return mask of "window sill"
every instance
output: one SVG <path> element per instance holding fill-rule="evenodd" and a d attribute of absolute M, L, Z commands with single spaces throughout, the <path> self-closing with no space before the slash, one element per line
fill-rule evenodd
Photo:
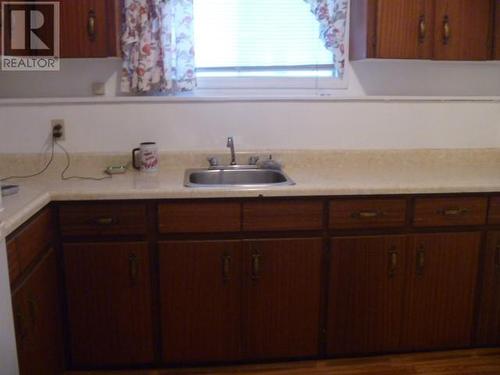
<path fill-rule="evenodd" d="M 355 97 L 329 96 L 314 96 L 310 95 L 306 96 L 265 96 L 261 95 L 257 96 L 235 96 L 161 96 L 143 97 L 127 96 L 105 97 L 40 98 L 10 98 L 0 99 L 0 106 L 54 105 L 123 104 L 135 104 L 174 103 L 202 103 L 225 102 L 348 102 L 371 103 L 382 103 L 386 102 L 403 103 L 426 102 L 432 103 L 453 102 L 461 103 L 465 102 L 500 103 L 500 96 L 487 97 L 487 96 L 440 97 L 422 96 L 377 96 Z"/>

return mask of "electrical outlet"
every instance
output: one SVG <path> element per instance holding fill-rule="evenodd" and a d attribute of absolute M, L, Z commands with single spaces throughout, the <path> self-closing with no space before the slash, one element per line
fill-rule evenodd
<path fill-rule="evenodd" d="M 64 141 L 65 139 L 65 123 L 63 119 L 56 119 L 51 121 L 52 136 L 55 140 L 60 141 Z"/>

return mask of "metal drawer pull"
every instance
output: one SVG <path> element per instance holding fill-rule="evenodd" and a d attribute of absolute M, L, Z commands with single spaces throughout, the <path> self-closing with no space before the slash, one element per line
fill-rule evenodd
<path fill-rule="evenodd" d="M 389 277 L 392 278 L 395 276 L 396 271 L 397 267 L 397 263 L 398 259 L 397 260 L 398 254 L 396 250 L 393 246 L 389 252 Z"/>
<path fill-rule="evenodd" d="M 31 324 L 31 329 L 34 330 L 36 325 L 37 317 L 37 313 L 38 307 L 36 302 L 35 299 L 32 298 L 28 300 L 28 302 L 29 312 Z"/>
<path fill-rule="evenodd" d="M 88 13 L 87 31 L 88 35 L 90 41 L 95 41 L 96 37 L 96 14 L 94 10 L 90 10 Z"/>
<path fill-rule="evenodd" d="M 260 277 L 260 263 L 261 255 L 257 253 L 253 253 L 255 254 L 252 254 L 252 280 L 257 281 Z"/>
<path fill-rule="evenodd" d="M 420 245 L 419 249 L 417 253 L 417 258 L 416 269 L 417 275 L 421 276 L 424 274 L 425 262 L 425 251 L 423 245 Z"/>
<path fill-rule="evenodd" d="M 495 250 L 494 263 L 495 269 L 497 273 L 500 273 L 500 243 L 497 243 Z"/>
<path fill-rule="evenodd" d="M 362 219 L 375 218 L 383 216 L 383 212 L 379 211 L 362 211 L 358 212 L 352 213 L 351 217 L 354 218 Z"/>
<path fill-rule="evenodd" d="M 458 216 L 469 213 L 469 210 L 464 208 L 452 208 L 450 209 L 445 209 L 438 211 L 440 213 L 445 216 Z"/>
<path fill-rule="evenodd" d="M 443 43 L 444 45 L 448 45 L 451 37 L 451 29 L 449 21 L 449 18 L 446 14 L 443 19 Z"/>
<path fill-rule="evenodd" d="M 425 42 L 426 34 L 426 25 L 425 16 L 423 15 L 421 15 L 419 19 L 419 43 L 422 44 Z"/>
<path fill-rule="evenodd" d="M 136 254 L 130 254 L 129 257 L 129 271 L 130 279 L 132 286 L 136 285 L 138 276 L 138 258 Z"/>
<path fill-rule="evenodd" d="M 229 282 L 230 278 L 230 274 L 231 256 L 228 254 L 223 254 L 222 259 L 223 283 L 224 282 L 225 283 Z"/>
<path fill-rule="evenodd" d="M 118 220 L 112 217 L 101 217 L 93 220 L 94 224 L 106 226 L 107 225 L 113 225 L 118 223 Z"/>

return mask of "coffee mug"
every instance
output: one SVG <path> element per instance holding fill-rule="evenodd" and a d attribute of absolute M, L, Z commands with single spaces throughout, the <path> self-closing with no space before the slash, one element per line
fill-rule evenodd
<path fill-rule="evenodd" d="M 159 167 L 159 155 L 158 148 L 155 142 L 142 142 L 139 148 L 135 148 L 132 152 L 132 163 L 134 168 L 143 172 L 156 172 Z M 137 153 L 139 153 L 139 157 L 137 157 Z"/>

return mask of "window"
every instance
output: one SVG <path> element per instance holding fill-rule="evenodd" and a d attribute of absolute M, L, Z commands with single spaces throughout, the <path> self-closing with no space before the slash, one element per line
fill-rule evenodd
<path fill-rule="evenodd" d="M 325 46 L 320 36 L 320 25 L 307 2 L 299 0 L 194 0 L 194 39 L 198 84 L 199 88 L 277 88 L 336 88 L 343 79 L 333 65 L 333 54 Z"/>

